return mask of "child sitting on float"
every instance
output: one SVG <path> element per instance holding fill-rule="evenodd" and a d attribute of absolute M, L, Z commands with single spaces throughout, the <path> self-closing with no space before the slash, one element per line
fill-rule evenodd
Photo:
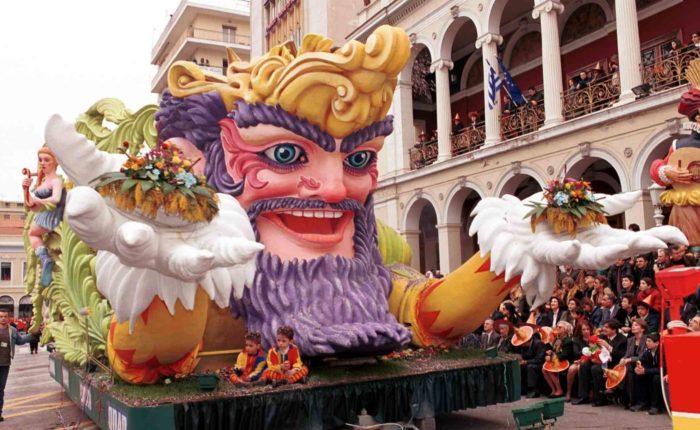
<path fill-rule="evenodd" d="M 243 350 L 238 356 L 230 380 L 235 384 L 247 384 L 259 381 L 266 367 L 266 361 L 264 352 L 261 343 L 261 334 L 257 332 L 250 332 L 245 335 L 245 345 Z"/>
<path fill-rule="evenodd" d="M 267 359 L 267 365 L 268 369 L 263 373 L 263 380 L 274 385 L 291 384 L 300 381 L 304 382 L 308 373 L 308 369 L 303 365 L 299 349 L 293 344 L 294 332 L 292 328 L 288 326 L 282 326 L 277 329 L 277 345 L 272 347 L 268 352 Z"/>

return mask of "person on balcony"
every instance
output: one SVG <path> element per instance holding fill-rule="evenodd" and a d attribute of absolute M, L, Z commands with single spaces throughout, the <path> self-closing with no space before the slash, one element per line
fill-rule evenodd
<path fill-rule="evenodd" d="M 601 65 L 599 61 L 591 71 L 591 77 L 588 84 L 591 85 L 595 83 L 597 83 L 605 79 L 605 75 Z"/>
<path fill-rule="evenodd" d="M 700 49 L 700 32 L 693 32 L 691 35 L 691 41 L 689 45 L 688 44 L 688 49 Z"/>
<path fill-rule="evenodd" d="M 529 102 L 532 107 L 537 107 L 537 106 L 542 104 L 544 97 L 543 93 L 544 92 L 538 91 L 533 87 L 529 87 L 528 90 L 527 94 Z"/>
<path fill-rule="evenodd" d="M 452 129 L 452 135 L 456 135 L 460 133 L 464 128 L 464 126 L 461 121 L 459 113 L 456 113 L 453 124 Z"/>
<path fill-rule="evenodd" d="M 468 114 L 468 115 L 472 128 L 475 128 L 479 118 L 479 114 L 475 111 L 473 111 Z"/>
<path fill-rule="evenodd" d="M 587 74 L 586 71 L 581 71 L 579 74 L 578 79 L 576 82 L 575 88 L 576 90 L 580 90 L 588 87 L 589 83 L 589 79 Z"/>

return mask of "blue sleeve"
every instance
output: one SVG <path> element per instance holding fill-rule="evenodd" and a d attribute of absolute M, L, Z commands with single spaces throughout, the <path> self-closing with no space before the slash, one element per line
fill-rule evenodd
<path fill-rule="evenodd" d="M 16 330 L 13 330 L 12 333 L 14 340 L 15 345 L 22 345 L 30 342 L 36 339 L 35 338 L 32 334 L 23 335 L 25 336 L 19 334 Z"/>

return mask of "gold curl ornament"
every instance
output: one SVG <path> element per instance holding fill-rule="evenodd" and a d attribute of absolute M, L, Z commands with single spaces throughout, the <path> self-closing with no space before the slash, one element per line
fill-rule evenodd
<path fill-rule="evenodd" d="M 179 61 L 172 66 L 168 75 L 168 86 L 174 96 L 184 98 L 192 95 L 215 91 L 219 94 L 228 110 L 232 110 L 237 102 L 255 103 L 259 102 L 273 106 L 279 105 L 286 111 L 319 127 L 335 138 L 342 138 L 373 123 L 385 118 L 391 104 L 398 74 L 404 67 L 410 55 L 410 41 L 402 29 L 385 25 L 377 28 L 364 44 L 355 40 L 350 41 L 340 48 L 333 49 L 331 40 L 320 35 L 310 34 L 305 36 L 299 49 L 291 42 L 276 46 L 263 56 L 250 62 L 241 61 L 232 50 L 227 51 L 230 64 L 224 76 L 204 71 L 191 62 Z"/>

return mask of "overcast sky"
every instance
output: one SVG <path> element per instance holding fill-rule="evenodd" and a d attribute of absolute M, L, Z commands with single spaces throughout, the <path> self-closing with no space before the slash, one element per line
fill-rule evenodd
<path fill-rule="evenodd" d="M 46 121 L 51 114 L 58 113 L 71 121 L 102 97 L 116 97 L 124 101 L 128 108 L 135 111 L 146 104 L 156 102 L 156 96 L 150 93 L 150 83 L 156 68 L 150 65 L 151 48 L 168 20 L 179 4 L 179 0 L 136 0 L 108 1 L 64 0 L 60 1 L 25 1 L 3 2 L 0 6 L 0 167 L 0 200 L 21 201 L 21 167 L 36 169 L 36 151 L 43 143 L 43 132 Z"/>

